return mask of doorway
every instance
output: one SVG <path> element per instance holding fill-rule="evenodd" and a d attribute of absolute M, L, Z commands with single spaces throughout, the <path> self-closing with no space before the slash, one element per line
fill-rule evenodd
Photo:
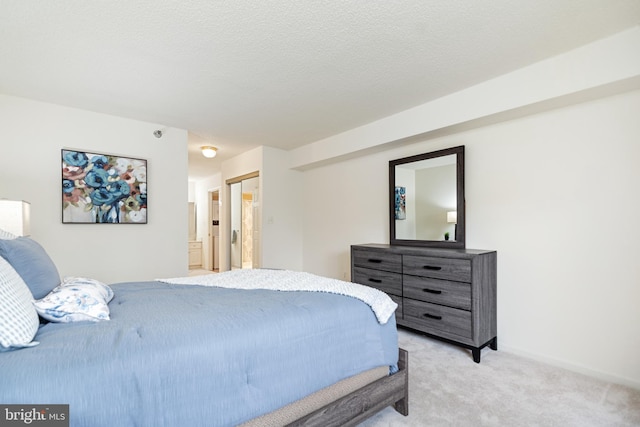
<path fill-rule="evenodd" d="M 231 269 L 248 269 L 260 267 L 260 228 L 259 178 L 257 172 L 240 178 L 234 182 L 228 182 L 230 189 L 230 247 Z"/>
<path fill-rule="evenodd" d="M 220 193 L 219 189 L 209 191 L 209 233 L 208 231 L 209 262 L 205 265 L 208 265 L 210 270 L 215 271 L 219 271 L 220 267 L 220 211 Z"/>

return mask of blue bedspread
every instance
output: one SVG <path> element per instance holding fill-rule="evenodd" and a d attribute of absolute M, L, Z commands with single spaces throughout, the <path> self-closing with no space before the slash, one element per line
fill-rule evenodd
<path fill-rule="evenodd" d="M 41 404 L 70 404 L 70 426 L 232 426 L 283 406 L 332 383 L 377 366 L 393 366 L 397 363 L 398 351 L 395 317 L 382 326 L 366 304 L 354 298 L 320 292 L 283 292 L 264 290 L 243 290 L 164 284 L 157 281 L 111 285 L 116 295 L 110 304 L 111 320 L 97 323 L 84 322 L 64 324 L 49 323 L 41 327 L 35 339 L 40 342 L 38 346 L 0 354 L 0 403 Z"/>

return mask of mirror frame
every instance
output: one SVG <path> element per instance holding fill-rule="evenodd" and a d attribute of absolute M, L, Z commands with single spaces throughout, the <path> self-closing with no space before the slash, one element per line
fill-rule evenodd
<path fill-rule="evenodd" d="M 398 159 L 389 161 L 389 203 L 390 245 L 418 246 L 424 246 L 438 248 L 447 248 L 464 249 L 466 245 L 465 209 L 464 146 L 455 147 Z M 456 191 L 457 213 L 457 223 L 455 240 L 449 241 L 396 239 L 395 218 L 395 166 L 445 156 L 456 154 Z"/>

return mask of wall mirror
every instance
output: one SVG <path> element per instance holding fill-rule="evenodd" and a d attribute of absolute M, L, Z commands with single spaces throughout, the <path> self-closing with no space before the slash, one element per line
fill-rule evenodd
<path fill-rule="evenodd" d="M 464 150 L 464 145 L 451 148 L 389 161 L 389 193 L 390 245 L 408 245 L 450 248 L 465 248 Z"/>

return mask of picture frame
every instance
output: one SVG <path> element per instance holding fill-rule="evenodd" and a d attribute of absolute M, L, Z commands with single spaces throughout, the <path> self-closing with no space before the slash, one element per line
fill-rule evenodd
<path fill-rule="evenodd" d="M 396 186 L 395 189 L 395 220 L 406 220 L 406 187 Z"/>
<path fill-rule="evenodd" d="M 130 157 L 63 148 L 61 152 L 62 224 L 146 224 L 148 207 L 147 196 L 147 160 Z"/>

